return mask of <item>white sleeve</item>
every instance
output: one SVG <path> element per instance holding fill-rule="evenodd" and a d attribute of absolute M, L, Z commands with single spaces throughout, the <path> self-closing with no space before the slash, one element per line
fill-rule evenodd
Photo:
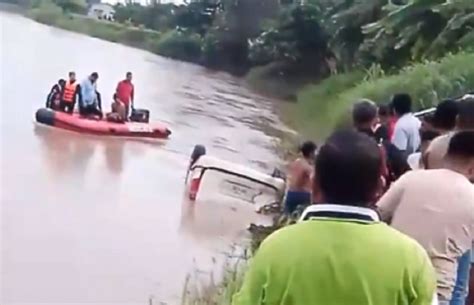
<path fill-rule="evenodd" d="M 408 143 L 408 139 L 407 135 L 402 128 L 399 127 L 401 126 L 396 125 L 394 131 L 392 142 L 399 150 L 406 151 L 407 149 Z"/>

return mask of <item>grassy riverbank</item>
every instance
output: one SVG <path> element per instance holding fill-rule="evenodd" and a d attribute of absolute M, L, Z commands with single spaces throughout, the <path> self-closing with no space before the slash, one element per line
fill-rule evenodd
<path fill-rule="evenodd" d="M 139 27 L 89 18 L 81 15 L 64 13 L 62 9 L 51 2 L 46 1 L 42 1 L 38 7 L 27 10 L 26 15 L 37 22 L 71 31 L 85 34 L 94 37 L 113 42 L 119 43 L 146 50 L 159 55 L 191 62 L 197 62 L 200 51 L 200 38 L 193 35 L 188 35 L 185 33 L 179 33 L 175 31 L 170 31 L 163 33 Z"/>
<path fill-rule="evenodd" d="M 187 276 L 182 295 L 181 305 L 231 305 L 233 295 L 238 292 L 243 282 L 243 278 L 247 263 L 246 258 L 244 261 L 240 260 L 230 263 L 225 264 L 223 272 L 224 272 L 222 280 L 216 283 L 213 277 L 211 275 L 208 280 L 196 280 L 191 276 Z"/>
<path fill-rule="evenodd" d="M 362 98 L 369 98 L 378 103 L 388 103 L 392 95 L 398 92 L 408 92 L 414 99 L 416 109 L 421 109 L 436 105 L 442 98 L 458 96 L 474 90 L 474 53 L 467 52 L 447 56 L 438 61 L 428 61 L 405 67 L 396 73 L 387 75 L 380 69 L 376 67 L 366 71 L 358 71 L 333 76 L 316 85 L 311 85 L 306 87 L 298 93 L 297 103 L 288 107 L 284 111 L 290 124 L 304 135 L 311 138 L 320 139 L 326 136 L 337 126 L 346 122 L 349 117 L 350 108 L 353 103 Z"/>

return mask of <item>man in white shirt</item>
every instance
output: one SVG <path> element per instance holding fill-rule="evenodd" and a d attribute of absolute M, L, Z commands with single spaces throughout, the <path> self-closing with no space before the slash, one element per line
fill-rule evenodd
<path fill-rule="evenodd" d="M 419 130 L 421 126 L 421 121 L 412 114 L 412 101 L 410 95 L 403 93 L 394 95 L 392 100 L 392 104 L 396 115 L 398 119 L 394 129 L 393 139 L 392 140 L 393 144 L 407 156 L 415 152 L 419 149 L 421 142 Z"/>

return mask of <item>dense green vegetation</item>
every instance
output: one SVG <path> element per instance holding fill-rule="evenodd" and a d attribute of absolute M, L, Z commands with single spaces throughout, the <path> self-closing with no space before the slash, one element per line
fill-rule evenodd
<path fill-rule="evenodd" d="M 298 94 L 298 106 L 291 109 L 291 117 L 298 129 L 308 136 L 319 138 L 325 136 L 346 118 L 351 104 L 362 98 L 368 98 L 381 103 L 390 101 L 390 96 L 397 92 L 408 92 L 413 96 L 417 110 L 435 105 L 443 98 L 459 96 L 473 90 L 474 86 L 474 53 L 460 53 L 455 55 L 447 55 L 439 61 L 425 61 L 405 67 L 395 73 L 386 75 L 381 69 L 374 68 L 368 71 L 362 72 L 358 71 L 334 76 L 325 80 L 318 85 L 308 86 Z"/>
<path fill-rule="evenodd" d="M 337 72 L 342 73 L 369 69 L 374 64 L 387 74 L 397 73 L 403 67 L 421 61 L 439 59 L 450 52 L 471 51 L 474 46 L 474 1 L 462 0 L 311 0 L 302 5 L 297 1 L 257 0 L 197 0 L 187 5 L 159 4 L 153 3 L 149 6 L 126 4 L 117 6 L 117 20 L 147 27 L 162 32 L 171 29 L 176 33 L 182 33 L 179 41 L 166 48 L 165 55 L 193 61 L 215 68 L 238 72 L 247 72 L 251 68 L 250 82 L 266 92 L 289 98 L 294 97 L 294 93 L 303 84 L 319 80 Z M 180 51 L 185 47 L 192 50 L 185 52 Z"/>
<path fill-rule="evenodd" d="M 245 73 L 254 67 L 261 67 L 257 76 L 281 82 L 289 78 L 294 78 L 299 82 L 323 78 L 337 71 L 346 72 L 355 69 L 364 69 L 377 62 L 388 74 L 415 61 L 436 59 L 450 52 L 473 49 L 474 43 L 474 1 L 468 0 L 307 0 L 303 6 L 296 0 L 196 0 L 180 5 L 153 1 L 148 5 L 130 2 L 115 5 L 117 23 L 125 26 L 163 34 L 150 37 L 137 31 L 124 35 L 122 28 L 94 23 L 92 27 L 98 27 L 106 34 L 110 34 L 109 40 L 129 43 L 130 37 L 134 44 L 163 55 L 237 73 Z M 30 0 L 29 4 L 35 11 L 33 17 L 39 21 L 52 24 L 58 20 L 58 7 L 64 14 L 83 13 L 88 9 L 85 0 Z M 69 26 L 59 21 L 59 26 L 74 29 L 76 25 L 82 33 L 89 27 L 76 24 Z"/>

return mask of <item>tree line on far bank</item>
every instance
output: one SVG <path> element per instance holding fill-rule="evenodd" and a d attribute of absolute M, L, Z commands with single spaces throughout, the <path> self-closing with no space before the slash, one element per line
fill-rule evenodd
<path fill-rule="evenodd" d="M 324 76 L 337 69 L 345 71 L 360 67 L 369 67 L 375 63 L 388 71 L 401 67 L 410 62 L 436 58 L 461 49 L 471 49 L 474 45 L 474 1 L 470 0 L 308 0 L 302 5 L 296 0 L 196 0 L 180 5 L 170 3 L 162 4 L 155 0 L 148 5 L 128 1 L 114 5 L 116 22 L 159 32 L 161 41 L 156 47 L 163 50 L 164 55 L 238 73 L 246 73 L 251 67 L 273 64 L 277 64 L 288 73 L 306 73 Z M 88 9 L 85 0 L 51 0 L 65 12 L 83 13 Z M 38 6 L 43 0 L 31 0 L 31 5 Z"/>

